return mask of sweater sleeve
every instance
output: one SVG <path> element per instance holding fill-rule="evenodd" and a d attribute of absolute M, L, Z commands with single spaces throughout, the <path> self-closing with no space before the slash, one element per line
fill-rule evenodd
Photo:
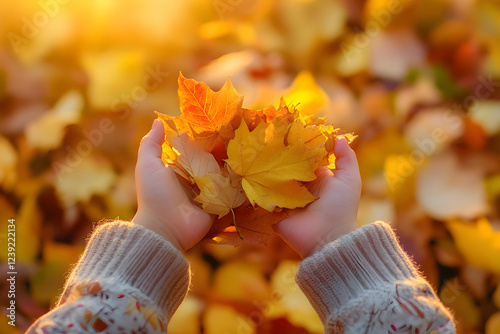
<path fill-rule="evenodd" d="M 72 271 L 66 282 L 63 294 L 57 307 L 37 320 L 26 333 L 96 333 L 100 332 L 113 333 L 166 333 L 166 326 L 169 320 L 186 295 L 189 285 L 189 265 L 183 255 L 171 244 L 149 229 L 123 221 L 117 221 L 99 226 L 92 235 L 81 258 Z"/>
<path fill-rule="evenodd" d="M 456 333 L 451 314 L 442 304 L 429 284 L 418 272 L 413 263 L 400 246 L 390 226 L 382 221 L 365 226 L 340 238 L 324 247 L 321 251 L 306 259 L 300 264 L 296 279 L 298 284 L 308 298 L 320 317 L 325 327 L 325 333 L 342 333 L 347 334 L 370 333 Z"/>

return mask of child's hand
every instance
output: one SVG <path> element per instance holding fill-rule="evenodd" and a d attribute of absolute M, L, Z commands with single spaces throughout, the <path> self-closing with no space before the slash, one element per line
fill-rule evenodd
<path fill-rule="evenodd" d="M 336 140 L 335 146 L 336 164 L 335 174 L 325 167 L 320 167 L 316 173 L 318 179 L 314 181 L 310 188 L 313 194 L 320 198 L 304 209 L 298 209 L 287 212 L 291 216 L 274 226 L 276 230 L 284 240 L 304 258 L 311 255 L 320 250 L 323 246 L 339 237 L 352 231 L 357 228 L 357 213 L 361 190 L 361 181 L 355 153 L 349 146 L 344 137 Z"/>
<path fill-rule="evenodd" d="M 161 121 L 155 120 L 151 131 L 141 141 L 136 168 L 136 183 L 138 202 L 138 210 L 132 222 L 144 226 L 161 235 L 181 251 L 189 249 L 202 239 L 208 231 L 213 221 L 211 216 L 192 203 L 185 193 L 173 170 L 164 164 L 161 158 L 162 150 L 161 146 L 164 140 L 164 129 Z"/>

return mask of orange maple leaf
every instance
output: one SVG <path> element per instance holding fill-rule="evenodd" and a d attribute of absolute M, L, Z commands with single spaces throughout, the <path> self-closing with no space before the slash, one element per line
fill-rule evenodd
<path fill-rule="evenodd" d="M 179 85 L 178 94 L 180 102 L 180 108 L 185 119 L 196 133 L 211 132 L 216 133 L 220 132 L 222 128 L 231 122 L 241 109 L 243 97 L 237 94 L 229 78 L 220 90 L 217 92 L 212 91 L 205 83 L 186 78 L 180 73 L 178 80 Z"/>

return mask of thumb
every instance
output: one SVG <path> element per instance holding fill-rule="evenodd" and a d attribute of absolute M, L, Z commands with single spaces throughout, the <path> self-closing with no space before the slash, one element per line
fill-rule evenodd
<path fill-rule="evenodd" d="M 155 119 L 153 123 L 152 128 L 149 133 L 144 136 L 141 141 L 138 154 L 138 164 L 145 163 L 153 163 L 152 160 L 156 160 L 161 163 L 162 148 L 161 146 L 164 140 L 164 129 L 163 124 L 159 119 Z"/>
<path fill-rule="evenodd" d="M 334 153 L 336 157 L 335 163 L 336 167 L 334 173 L 335 177 L 345 178 L 349 180 L 355 180 L 359 178 L 359 168 L 355 153 L 352 149 L 347 142 L 346 138 L 341 137 L 336 139 L 334 149 Z"/>

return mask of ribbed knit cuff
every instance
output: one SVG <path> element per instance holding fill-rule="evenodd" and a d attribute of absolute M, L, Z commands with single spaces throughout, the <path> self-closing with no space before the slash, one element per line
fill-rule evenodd
<path fill-rule="evenodd" d="M 139 291 L 154 303 L 153 307 L 159 307 L 160 316 L 167 322 L 183 300 L 188 290 L 189 284 L 189 264 L 180 251 L 156 233 L 144 227 L 121 221 L 100 225 L 91 236 L 86 249 L 79 262 L 73 270 L 66 283 L 65 294 L 78 283 L 86 281 L 100 281 L 108 288 L 120 290 L 128 287 Z"/>
<path fill-rule="evenodd" d="M 388 290 L 394 286 L 394 282 L 411 278 L 417 278 L 418 274 L 412 262 L 399 245 L 391 228 L 388 224 L 381 222 L 375 222 L 350 233 L 325 246 L 321 251 L 306 259 L 301 263 L 296 277 L 296 281 L 311 303 L 324 323 L 329 315 L 336 314 L 340 308 L 353 299 L 361 298 L 370 290 Z"/>

